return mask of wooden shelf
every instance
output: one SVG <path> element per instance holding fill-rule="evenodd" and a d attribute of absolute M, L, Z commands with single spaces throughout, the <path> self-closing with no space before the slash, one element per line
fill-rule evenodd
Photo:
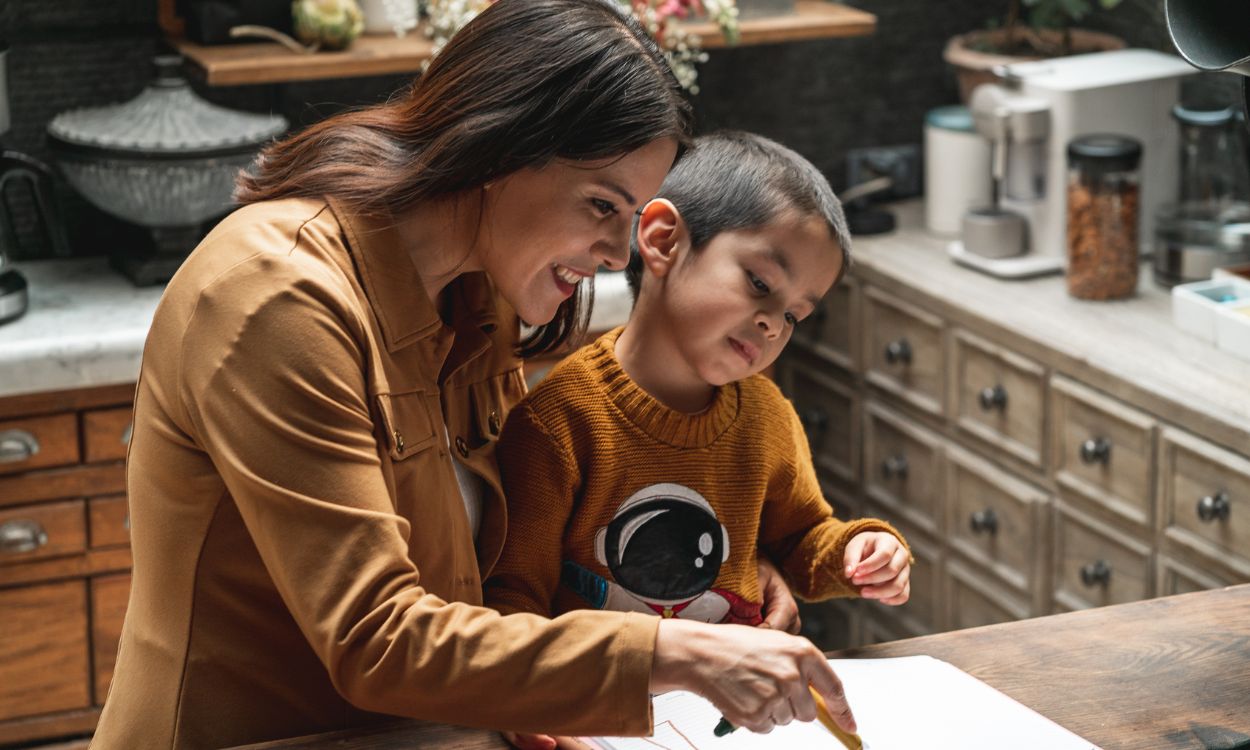
<path fill-rule="evenodd" d="M 294 53 L 273 42 L 204 46 L 184 40 L 171 40 L 180 53 L 200 68 L 208 85 L 219 86 L 274 83 L 416 72 L 431 54 L 431 44 L 420 29 L 401 39 L 391 35 L 361 36 L 348 50 L 301 55 Z M 741 21 L 739 46 L 828 38 L 865 36 L 875 32 L 876 17 L 868 12 L 821 0 L 796 0 L 796 13 Z M 703 47 L 707 49 L 728 47 L 714 23 L 690 23 L 687 28 L 700 37 Z"/>

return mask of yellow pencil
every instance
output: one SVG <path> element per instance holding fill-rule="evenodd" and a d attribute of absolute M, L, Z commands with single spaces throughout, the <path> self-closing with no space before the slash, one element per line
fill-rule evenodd
<path fill-rule="evenodd" d="M 847 732 L 837 725 L 832 718 L 825 702 L 819 693 L 809 685 L 809 689 L 816 703 L 817 709 L 817 717 L 821 724 L 827 729 L 849 750 L 862 750 L 863 746 L 861 738 L 856 734 Z"/>

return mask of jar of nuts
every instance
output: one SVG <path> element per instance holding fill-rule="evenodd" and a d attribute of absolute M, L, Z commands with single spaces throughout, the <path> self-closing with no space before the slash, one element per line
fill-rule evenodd
<path fill-rule="evenodd" d="M 1076 137 L 1068 144 L 1067 237 L 1068 254 L 1067 285 L 1070 295 L 1081 299 L 1104 300 L 1128 297 L 1134 293 L 1138 281 L 1139 169 L 1142 152 L 1142 143 L 1130 137 L 1106 134 Z"/>

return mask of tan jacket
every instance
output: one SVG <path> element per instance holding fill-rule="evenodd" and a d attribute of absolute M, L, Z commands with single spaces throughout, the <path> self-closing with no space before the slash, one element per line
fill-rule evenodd
<path fill-rule="evenodd" d="M 240 208 L 213 230 L 171 281 L 157 311 L 144 352 L 127 473 L 134 563 L 132 590 L 112 685 L 93 744 L 97 749 L 216 747 L 369 724 L 396 715 L 474 726 L 568 733 L 644 733 L 650 730 L 649 680 L 657 619 L 644 616 L 582 611 L 553 621 L 529 615 L 502 616 L 480 606 L 482 582 L 501 550 L 506 522 L 493 451 L 500 422 L 525 389 L 513 347 L 517 320 L 481 273 L 463 276 L 451 287 L 445 326 L 394 231 L 319 200 L 286 200 Z M 475 549 L 443 433 L 444 420 L 454 449 L 486 484 L 483 526 Z"/>

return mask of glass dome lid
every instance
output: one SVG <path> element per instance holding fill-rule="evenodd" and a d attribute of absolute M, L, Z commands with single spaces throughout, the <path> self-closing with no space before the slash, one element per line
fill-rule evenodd
<path fill-rule="evenodd" d="M 177 55 L 161 55 L 153 59 L 158 73 L 155 80 L 138 96 L 124 103 L 65 111 L 55 116 L 46 129 L 53 146 L 68 150 L 135 158 L 173 158 L 202 157 L 247 152 L 287 130 L 287 120 L 281 116 L 246 113 L 217 106 L 196 95 L 181 72 L 182 58 Z"/>

